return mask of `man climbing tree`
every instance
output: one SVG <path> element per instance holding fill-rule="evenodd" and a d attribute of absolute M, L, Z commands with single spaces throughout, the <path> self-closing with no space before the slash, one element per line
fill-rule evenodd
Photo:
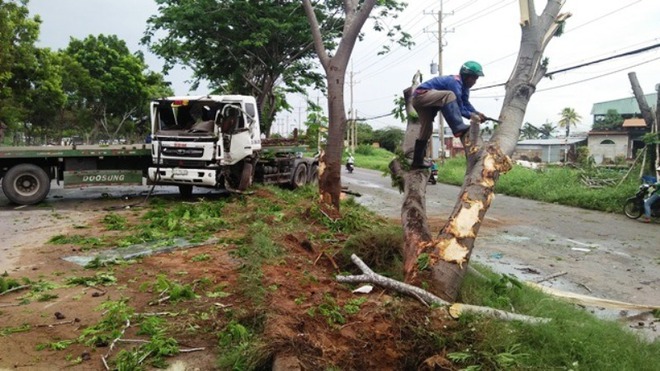
<path fill-rule="evenodd" d="M 559 14 L 564 1 L 548 0 L 542 14 L 536 14 L 533 0 L 520 0 L 522 37 L 516 66 L 506 86 L 506 92 L 499 118 L 502 123 L 496 128 L 490 142 L 484 143 L 478 139 L 478 119 L 473 119 L 470 129 L 470 141 L 466 142 L 467 167 L 463 185 L 456 204 L 446 223 L 435 238 L 430 237 L 425 208 L 425 190 L 428 171 L 423 168 L 400 173 L 404 184 L 404 201 L 402 207 L 402 224 L 404 228 L 404 266 L 407 281 L 416 285 L 422 281 L 430 284 L 429 291 L 450 302 L 455 301 L 468 264 L 481 223 L 493 199 L 493 191 L 500 174 L 507 172 L 511 167 L 510 157 L 515 149 L 526 108 L 537 85 L 547 72 L 547 66 L 543 59 L 543 53 L 551 38 L 556 35 L 570 14 Z M 407 104 L 409 115 L 404 152 L 409 152 L 413 143 L 409 138 L 416 137 L 419 128 L 408 99 Z M 417 261 L 422 255 L 426 258 L 428 269 L 417 271 Z M 414 91 L 419 81 L 415 80 L 412 86 L 404 91 L 404 98 Z M 392 169 L 402 168 L 393 163 Z"/>

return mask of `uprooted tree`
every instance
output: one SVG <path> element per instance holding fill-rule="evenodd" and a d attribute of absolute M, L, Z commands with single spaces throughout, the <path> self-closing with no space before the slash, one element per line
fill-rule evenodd
<path fill-rule="evenodd" d="M 506 85 L 506 92 L 499 118 L 501 122 L 488 142 L 479 140 L 479 126 L 473 123 L 468 138 L 463 142 L 467 159 L 466 175 L 456 203 L 447 221 L 436 237 L 432 236 L 427 220 L 425 206 L 426 181 L 429 175 L 427 170 L 404 170 L 406 166 L 394 161 L 390 166 L 394 175 L 401 178 L 404 194 L 401 216 L 404 233 L 404 266 L 407 282 L 417 284 L 423 281 L 428 284 L 429 290 L 441 298 L 450 302 L 455 300 L 464 277 L 481 223 L 494 197 L 493 191 L 499 176 L 511 169 L 510 157 L 514 152 L 527 105 L 539 82 L 547 73 L 547 62 L 543 58 L 543 53 L 551 38 L 561 32 L 563 22 L 571 15 L 559 13 L 564 2 L 559 0 L 548 0 L 541 15 L 536 14 L 534 0 L 520 0 L 521 25 L 522 33 L 520 47 L 515 67 Z M 416 77 L 411 86 L 404 91 L 408 116 L 408 126 L 404 143 L 404 152 L 408 152 L 420 128 L 410 103 L 410 94 L 420 82 Z"/>

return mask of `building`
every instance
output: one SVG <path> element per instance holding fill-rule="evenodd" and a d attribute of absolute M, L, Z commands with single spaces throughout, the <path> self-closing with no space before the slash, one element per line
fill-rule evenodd
<path fill-rule="evenodd" d="M 534 139 L 523 140 L 518 142 L 514 153 L 512 157 L 513 160 L 521 160 L 534 162 L 553 163 L 563 162 L 567 155 L 566 153 L 567 149 L 569 159 L 574 159 L 578 147 L 586 144 L 587 139 L 583 137 L 569 137 L 568 139 L 564 138 Z"/>
<path fill-rule="evenodd" d="M 627 159 L 631 159 L 635 157 L 638 150 L 644 148 L 642 137 L 651 130 L 642 118 L 641 111 L 635 96 L 626 98 L 596 103 L 592 107 L 593 122 L 597 123 L 604 119 L 609 110 L 615 110 L 624 120 L 622 126 L 616 129 L 602 130 L 593 130 L 588 133 L 588 144 L 589 152 L 597 164 L 615 162 L 617 158 Z M 658 96 L 657 92 L 643 96 L 647 103 L 652 109 L 656 108 Z"/>

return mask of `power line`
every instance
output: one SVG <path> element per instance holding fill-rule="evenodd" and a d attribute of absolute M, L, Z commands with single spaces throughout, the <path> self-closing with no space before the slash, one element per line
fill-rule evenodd
<path fill-rule="evenodd" d="M 550 77 L 555 74 L 569 71 L 581 68 L 587 66 L 596 64 L 622 57 L 633 55 L 645 52 L 660 47 L 660 43 L 658 43 L 653 45 L 641 48 L 631 51 L 622 53 L 593 61 L 580 64 L 575 66 L 569 67 L 546 73 L 545 76 Z M 503 86 L 507 83 L 500 83 L 477 88 L 471 89 L 473 91 L 483 90 L 492 88 L 497 87 Z"/>
<path fill-rule="evenodd" d="M 595 61 L 584 63 L 579 65 L 558 70 L 550 72 L 545 74 L 546 77 L 550 77 L 555 74 L 564 72 L 583 67 L 595 64 L 614 59 L 626 56 L 637 54 L 654 49 L 660 47 L 660 43 L 635 50 L 604 58 L 599 59 Z"/>
<path fill-rule="evenodd" d="M 569 86 L 593 80 L 627 70 L 631 68 L 646 64 L 660 59 L 660 56 L 640 63 L 635 64 L 616 70 L 612 71 L 599 75 L 591 77 L 586 79 L 575 81 L 561 85 L 559 85 L 542 89 L 537 89 L 536 92 L 542 92 L 552 90 Z M 471 97 L 476 99 L 497 98 L 502 98 L 504 95 L 494 95 L 492 96 L 483 96 Z"/>

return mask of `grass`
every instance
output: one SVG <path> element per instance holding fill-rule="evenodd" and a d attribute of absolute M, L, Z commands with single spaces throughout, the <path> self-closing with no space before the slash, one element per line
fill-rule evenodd
<path fill-rule="evenodd" d="M 616 370 L 653 370 L 660 359 L 660 341 L 648 344 L 615 322 L 598 319 L 591 314 L 574 306 L 547 296 L 539 291 L 523 284 L 506 284 L 511 278 L 505 279 L 482 267 L 478 267 L 489 279 L 485 281 L 473 275 L 468 275 L 461 290 L 461 300 L 468 302 L 552 319 L 548 324 L 534 325 L 517 322 L 506 322 L 478 316 L 469 316 L 464 321 L 465 325 L 475 326 L 476 332 L 480 333 L 479 341 L 473 344 L 470 364 L 490 365 L 486 369 L 497 369 L 503 367 L 531 369 Z M 506 353 L 514 348 L 514 364 L 506 365 L 499 363 L 494 355 Z"/>
<path fill-rule="evenodd" d="M 630 176 L 620 185 L 603 186 L 602 188 L 591 188 L 584 185 L 580 179 L 584 175 L 594 178 L 614 180 L 614 184 L 618 184 L 625 174 L 618 170 L 594 168 L 585 170 L 566 167 L 550 166 L 542 170 L 534 170 L 515 165 L 513 169 L 499 178 L 494 192 L 506 195 L 598 211 L 622 213 L 625 200 L 635 194 L 640 183 L 634 176 Z M 388 151 L 378 148 L 372 148 L 367 151 L 355 151 L 356 166 L 381 171 L 387 171 L 387 166 L 395 155 Z M 464 157 L 458 157 L 448 159 L 439 167 L 438 182 L 458 186 L 462 185 L 465 174 L 466 162 Z"/>
<path fill-rule="evenodd" d="M 591 188 L 584 185 L 580 180 L 585 171 L 573 168 L 559 167 L 548 167 L 543 170 L 534 170 L 515 165 L 513 169 L 500 177 L 494 192 L 511 196 L 588 209 L 609 212 L 622 212 L 624 201 L 636 192 L 639 182 L 633 177 L 629 178 L 620 185 L 607 186 L 600 188 Z M 439 169 L 438 180 L 443 183 L 458 185 L 462 185 L 465 169 L 465 158 L 456 158 L 448 159 Z M 613 170 L 600 170 L 592 169 L 588 175 L 618 180 L 622 178 L 623 174 Z"/>

